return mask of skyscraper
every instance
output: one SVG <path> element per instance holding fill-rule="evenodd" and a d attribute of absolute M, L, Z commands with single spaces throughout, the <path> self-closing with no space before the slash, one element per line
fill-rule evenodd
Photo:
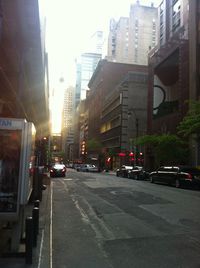
<path fill-rule="evenodd" d="M 95 70 L 98 63 L 102 56 L 101 54 L 91 53 L 83 53 L 81 56 L 81 88 L 80 99 L 82 100 L 86 98 L 87 91 L 89 90 L 88 85 L 89 82 Z"/>
<path fill-rule="evenodd" d="M 91 36 L 90 43 L 90 53 L 93 53 L 102 54 L 102 52 L 104 41 L 103 31 L 97 31 Z"/>
<path fill-rule="evenodd" d="M 76 108 L 80 101 L 86 99 L 86 94 L 89 89 L 88 84 L 92 75 L 94 72 L 99 61 L 102 57 L 102 52 L 104 40 L 103 37 L 103 32 L 101 31 L 96 31 L 91 37 L 90 42 L 89 49 L 88 47 L 88 52 L 84 53 L 83 52 L 78 60 L 77 59 L 76 66 L 76 80 L 75 101 L 75 106 Z"/>
<path fill-rule="evenodd" d="M 125 17 L 121 17 L 118 22 L 113 19 L 110 22 L 110 30 L 108 40 L 108 51 L 107 60 L 125 63 L 138 64 L 143 65 L 147 65 L 148 59 L 148 54 L 151 49 L 156 46 L 157 42 L 157 21 L 158 13 L 157 8 L 155 8 L 152 3 L 151 6 L 144 6 L 139 4 L 138 0 L 136 4 L 131 5 L 130 10 L 129 18 Z"/>
<path fill-rule="evenodd" d="M 66 156 L 68 160 L 72 160 L 73 156 L 73 151 L 72 149 L 74 137 L 74 128 L 73 124 L 74 108 L 74 94 L 75 90 L 74 87 L 69 87 L 65 90 L 64 95 L 63 115 L 63 128 L 62 132 L 63 142 L 62 146 Z"/>

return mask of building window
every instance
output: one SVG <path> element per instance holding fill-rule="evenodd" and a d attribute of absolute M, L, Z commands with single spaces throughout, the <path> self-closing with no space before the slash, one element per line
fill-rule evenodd
<path fill-rule="evenodd" d="M 175 0 L 173 1 L 172 10 L 172 30 L 175 31 L 176 31 L 176 30 L 180 25 L 180 15 L 181 1 L 179 0 Z"/>
<path fill-rule="evenodd" d="M 155 32 L 156 28 L 156 23 L 154 18 L 152 24 L 152 28 Z"/>

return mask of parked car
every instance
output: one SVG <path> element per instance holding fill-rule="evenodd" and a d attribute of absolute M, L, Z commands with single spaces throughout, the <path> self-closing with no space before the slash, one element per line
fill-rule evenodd
<path fill-rule="evenodd" d="M 139 179 L 143 180 L 148 179 L 149 175 L 149 173 L 145 171 L 143 167 L 141 166 L 134 166 L 132 169 L 128 170 L 128 178 L 132 179 L 141 180 Z"/>
<path fill-rule="evenodd" d="M 200 187 L 200 170 L 195 167 L 185 166 L 162 166 L 155 171 L 150 173 L 149 176 L 150 176 L 150 180 L 152 183 L 156 182 L 165 183 L 171 185 L 173 185 L 178 188 L 184 185 L 188 185 L 192 186 L 195 185 L 199 185 Z"/>
<path fill-rule="evenodd" d="M 98 172 L 99 171 L 98 167 L 92 164 L 82 164 L 76 168 L 77 171 L 88 172 Z"/>
<path fill-rule="evenodd" d="M 66 168 L 64 164 L 55 164 L 51 167 L 50 172 L 50 177 L 65 177 L 66 172 Z"/>
<path fill-rule="evenodd" d="M 133 169 L 133 166 L 122 165 L 121 167 L 116 170 L 116 176 L 126 177 L 127 179 L 128 175 L 128 171 L 129 171 Z"/>
<path fill-rule="evenodd" d="M 80 163 L 77 164 L 76 162 L 73 166 L 73 167 L 76 171 L 78 167 L 79 168 L 81 165 Z"/>

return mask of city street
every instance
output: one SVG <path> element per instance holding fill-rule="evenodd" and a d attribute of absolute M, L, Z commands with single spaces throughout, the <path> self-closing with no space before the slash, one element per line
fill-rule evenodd
<path fill-rule="evenodd" d="M 84 1 L 0 0 L 1 45 L 0 50 L 0 119 L 0 268 L 200 268 L 200 62 L 200 0 L 154 0 Z"/>
<path fill-rule="evenodd" d="M 40 208 L 40 227 L 37 246 L 33 252 L 33 268 L 151 268 L 200 268 L 199 254 L 200 250 L 200 215 L 199 211 L 200 197 L 200 191 L 176 188 L 157 184 L 152 184 L 148 181 L 140 181 L 117 177 L 110 173 L 86 173 L 68 169 L 66 177 L 50 179 L 50 184 L 44 192 Z M 14 268 L 31 267 L 26 265 L 24 258 L 0 259 L 0 268 Z"/>
<path fill-rule="evenodd" d="M 185 189 L 178 189 L 164 185 L 152 184 L 148 181 L 138 181 L 121 178 L 105 173 L 84 173 L 69 169 L 65 178 L 53 178 L 51 182 L 50 227 L 50 234 L 49 238 L 50 250 L 50 267 L 57 268 L 109 268 L 113 267 L 118 268 L 141 268 L 150 267 L 189 268 L 200 267 L 200 259 L 199 255 L 200 251 L 200 215 L 199 211 L 200 197 L 200 191 Z M 46 268 L 47 266 L 41 262 L 41 267 Z"/>

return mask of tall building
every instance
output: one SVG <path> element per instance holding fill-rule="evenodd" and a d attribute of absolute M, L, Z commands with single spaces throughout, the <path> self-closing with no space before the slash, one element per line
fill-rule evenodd
<path fill-rule="evenodd" d="M 90 43 L 90 52 L 100 54 L 102 54 L 103 47 L 104 41 L 103 31 L 97 31 L 91 36 Z"/>
<path fill-rule="evenodd" d="M 199 0 L 189 1 L 189 22 L 190 20 L 189 27 L 189 38 L 190 58 L 190 98 L 193 99 L 200 99 L 200 26 L 199 28 L 200 22 L 200 2 Z M 196 77 L 196 79 L 193 78 Z"/>
<path fill-rule="evenodd" d="M 75 94 L 75 98 L 74 102 L 75 108 L 77 108 L 80 102 L 81 88 L 81 63 L 77 61 L 76 62 L 76 79 Z"/>
<path fill-rule="evenodd" d="M 200 100 L 200 26 L 200 1 L 198 0 L 192 0 L 194 1 L 189 1 L 189 64 L 190 70 L 189 91 L 189 95 L 190 99 L 195 100 Z M 190 158 L 193 159 L 193 163 L 198 166 L 200 165 L 200 140 L 197 138 L 193 139 L 191 139 L 190 149 L 191 155 L 190 153 Z"/>
<path fill-rule="evenodd" d="M 91 37 L 89 41 L 89 43 L 88 52 L 81 54 L 80 58 L 77 60 L 76 65 L 76 79 L 75 100 L 75 107 L 77 107 L 81 100 L 87 99 L 86 98 L 86 96 L 88 89 L 89 91 L 88 84 L 93 73 L 94 72 L 99 61 L 102 57 L 102 53 L 104 41 L 103 31 L 96 31 Z"/>
<path fill-rule="evenodd" d="M 113 19 L 110 20 L 110 30 L 108 38 L 108 46 L 107 59 L 111 61 L 115 61 L 124 63 L 128 62 L 128 50 L 129 50 L 128 46 L 129 38 L 128 39 L 129 33 L 129 18 L 123 17 L 121 17 L 118 22 Z"/>
<path fill-rule="evenodd" d="M 91 77 L 93 74 L 99 61 L 101 58 L 101 54 L 91 53 L 85 53 L 81 55 L 81 100 L 86 98 L 87 91 L 89 90 L 88 85 L 89 82 Z"/>
<path fill-rule="evenodd" d="M 3 117 L 25 118 L 35 124 L 37 131 L 37 135 L 48 135 L 49 131 L 49 102 L 48 73 L 48 58 L 45 49 L 45 17 L 41 10 L 41 1 L 35 0 L 22 3 L 21 1 L 4 1 L 0 1 L 0 45 L 0 81 L 1 79 L 0 88 L 0 116 Z"/>
<path fill-rule="evenodd" d="M 148 65 L 148 56 L 149 50 L 156 46 L 157 40 L 157 27 L 158 9 L 151 4 L 151 6 L 144 6 L 139 4 L 138 0 L 136 4 L 131 5 L 129 17 L 121 17 L 118 22 L 113 19 L 110 22 L 110 30 L 108 40 L 108 51 L 107 60 L 125 63 L 137 64 L 144 65 Z"/>
<path fill-rule="evenodd" d="M 185 115 L 188 109 L 188 105 L 185 101 L 189 99 L 189 56 L 188 23 L 190 23 L 189 14 L 189 3 L 194 2 L 187 0 L 163 0 L 160 5 L 159 10 L 159 27 L 158 46 L 149 53 L 149 67 L 148 106 L 148 134 L 154 133 L 161 134 L 166 133 L 177 134 L 177 126 Z M 149 150 L 148 158 L 151 168 L 153 165 L 152 161 L 153 157 L 151 151 Z"/>
<path fill-rule="evenodd" d="M 130 133 L 135 137 L 135 123 L 134 112 L 136 113 L 139 119 L 139 125 L 140 135 L 147 118 L 142 114 L 145 114 L 147 93 L 147 66 L 111 62 L 104 59 L 100 61 L 95 72 L 90 81 L 89 84 L 90 89 L 87 100 L 87 128 L 88 126 L 86 141 L 86 148 L 89 142 L 94 141 L 101 144 L 101 148 L 88 148 L 87 155 L 88 161 L 94 157 L 99 158 L 99 160 L 110 151 L 115 155 L 115 168 L 119 162 L 118 154 L 121 150 L 125 151 L 130 149 L 129 138 Z M 128 117 L 127 112 L 132 112 L 132 114 L 128 125 Z M 118 85 L 121 84 L 125 85 L 119 90 Z M 130 128 L 131 123 L 133 127 Z"/>
<path fill-rule="evenodd" d="M 75 91 L 74 87 L 69 87 L 65 90 L 64 95 L 63 115 L 63 119 L 62 138 L 63 136 L 62 143 L 62 147 L 65 154 L 67 160 L 72 160 L 73 158 L 73 151 L 74 133 L 73 117 L 74 115 L 74 95 Z"/>

